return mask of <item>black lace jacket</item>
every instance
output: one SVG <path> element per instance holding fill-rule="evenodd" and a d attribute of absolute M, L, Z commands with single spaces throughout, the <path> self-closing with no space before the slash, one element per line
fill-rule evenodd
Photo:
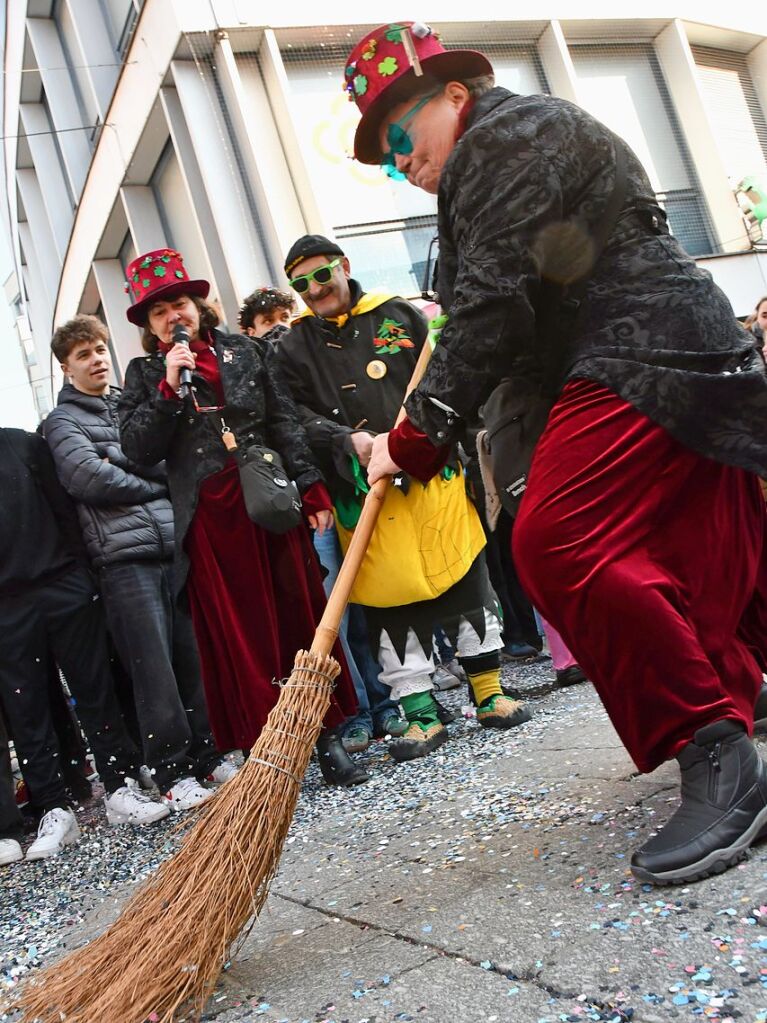
<path fill-rule="evenodd" d="M 165 459 L 175 523 L 176 587 L 179 592 L 185 583 L 189 563 L 182 545 L 195 511 L 200 482 L 224 468 L 230 456 L 221 439 L 222 417 L 242 447 L 254 443 L 270 446 L 282 456 L 285 468 L 302 492 L 323 477 L 314 462 L 292 398 L 276 378 L 272 360 L 259 343 L 240 335 L 229 335 L 215 329 L 213 341 L 227 405 L 220 412 L 197 412 L 188 400 L 183 403 L 162 397 L 157 387 L 165 376 L 164 357 L 159 353 L 134 359 L 128 366 L 119 408 L 121 445 L 126 456 L 140 465 L 153 465 Z M 210 407 L 218 404 L 213 387 L 199 375 L 192 375 L 199 406 Z"/>
<path fill-rule="evenodd" d="M 540 321 L 547 297 L 541 286 L 543 264 L 549 277 L 567 273 L 568 258 L 580 248 L 562 225 L 575 217 L 586 224 L 595 224 L 614 185 L 614 147 L 625 146 L 629 185 L 622 213 L 591 274 L 585 316 L 575 337 L 566 339 L 561 378 L 583 377 L 602 383 L 700 454 L 762 474 L 767 473 L 767 375 L 749 334 L 740 327 L 724 294 L 668 232 L 643 168 L 624 142 L 576 105 L 549 96 L 517 96 L 499 87 L 478 99 L 464 132 L 444 167 L 439 188 L 440 298 L 450 317 L 421 386 L 408 402 L 409 417 L 438 444 L 452 438 L 477 417 L 478 408 L 502 377 L 535 378 L 541 371 Z M 455 420 L 431 401 L 431 396 L 457 412 Z"/>

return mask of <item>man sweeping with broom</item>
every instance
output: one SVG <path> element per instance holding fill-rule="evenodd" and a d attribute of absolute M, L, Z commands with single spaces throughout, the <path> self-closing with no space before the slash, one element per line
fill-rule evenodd
<path fill-rule="evenodd" d="M 510 480 L 523 495 L 514 531 L 515 563 L 533 603 L 557 629 L 594 684 L 622 741 L 642 772 L 676 757 L 681 771 L 681 806 L 661 831 L 632 855 L 632 871 L 642 881 L 679 884 L 722 871 L 738 861 L 767 831 L 767 769 L 749 738 L 767 656 L 767 521 L 756 475 L 767 471 L 767 380 L 764 363 L 720 290 L 673 239 L 638 159 L 622 141 L 578 107 L 551 96 L 516 96 L 494 85 L 491 62 L 478 52 L 445 50 L 428 26 L 405 22 L 368 32 L 345 63 L 345 87 L 363 114 L 355 136 L 355 156 L 439 197 L 440 299 L 450 316 L 426 376 L 407 404 L 408 417 L 397 429 L 374 440 L 368 475 L 371 480 L 403 469 L 425 481 L 441 468 L 452 443 L 504 377 L 517 387 L 515 410 L 505 409 L 513 441 L 494 467 L 498 475 L 528 436 L 533 413 L 548 398 L 553 405 L 532 462 Z M 567 279 L 553 272 L 565 237 L 583 264 Z M 553 307 L 570 322 L 553 347 L 541 329 Z M 600 225 L 612 215 L 614 225 L 596 262 Z"/>

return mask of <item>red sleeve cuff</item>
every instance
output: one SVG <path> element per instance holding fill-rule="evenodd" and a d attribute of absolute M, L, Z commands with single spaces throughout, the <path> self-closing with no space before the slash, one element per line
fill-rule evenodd
<path fill-rule="evenodd" d="M 445 464 L 450 454 L 450 445 L 435 447 L 426 435 L 415 427 L 409 419 L 405 418 L 400 425 L 388 433 L 388 445 L 389 453 L 394 462 L 406 472 L 423 482 L 428 482 Z"/>
<path fill-rule="evenodd" d="M 173 389 L 165 378 L 163 378 L 158 385 L 158 391 L 161 397 L 170 400 L 180 401 L 180 397 Z"/>
<path fill-rule="evenodd" d="M 324 483 L 318 481 L 310 485 L 302 496 L 302 504 L 304 517 L 306 518 L 310 515 L 315 515 L 320 511 L 332 509 L 332 502 L 328 491 Z"/>

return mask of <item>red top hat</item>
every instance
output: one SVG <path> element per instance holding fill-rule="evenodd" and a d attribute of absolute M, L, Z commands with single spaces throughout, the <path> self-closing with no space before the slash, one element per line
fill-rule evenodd
<path fill-rule="evenodd" d="M 356 131 L 353 154 L 361 163 L 378 164 L 382 157 L 378 136 L 379 125 L 388 110 L 419 90 L 419 77 L 426 84 L 431 78 L 443 82 L 492 74 L 494 70 L 488 59 L 477 51 L 459 49 L 445 50 L 434 31 L 423 23 L 403 22 L 381 26 L 367 34 L 350 54 L 345 70 L 344 88 L 350 99 L 356 102 L 362 116 Z"/>
<path fill-rule="evenodd" d="M 133 303 L 126 312 L 128 320 L 140 327 L 145 325 L 148 307 L 155 301 L 170 299 L 180 294 L 187 294 L 206 298 L 210 289 L 209 282 L 202 280 L 190 280 L 183 263 L 183 257 L 176 251 L 167 248 L 149 252 L 139 256 L 128 265 L 125 291 L 133 298 Z"/>

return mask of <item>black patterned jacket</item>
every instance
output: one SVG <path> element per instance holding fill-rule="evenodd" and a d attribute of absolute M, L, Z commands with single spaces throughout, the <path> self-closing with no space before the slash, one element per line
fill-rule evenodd
<path fill-rule="evenodd" d="M 451 317 L 420 387 L 407 404 L 410 417 L 436 444 L 452 438 L 476 416 L 479 407 L 502 377 L 535 378 L 541 371 L 541 346 L 537 332 L 550 297 L 541 289 L 542 264 L 552 278 L 578 247 L 561 226 L 574 217 L 594 225 L 614 185 L 615 146 L 625 147 L 629 185 L 621 216 L 591 274 L 585 316 L 575 336 L 567 339 L 562 378 L 584 377 L 605 385 L 689 447 L 708 457 L 763 474 L 767 473 L 767 375 L 750 337 L 737 323 L 726 296 L 669 234 L 643 168 L 624 142 L 579 107 L 551 96 L 516 96 L 501 87 L 479 98 L 443 170 L 439 188 L 440 300 Z M 460 418 L 452 421 L 429 397 L 453 408 Z"/>
<path fill-rule="evenodd" d="M 200 483 L 226 466 L 230 456 L 221 439 L 222 416 L 242 447 L 254 442 L 271 447 L 282 456 L 286 470 L 302 492 L 323 477 L 314 462 L 292 398 L 276 379 L 272 362 L 257 342 L 240 335 L 231 335 L 214 330 L 214 344 L 227 406 L 220 412 L 198 413 L 190 403 L 163 398 L 157 388 L 165 376 L 164 357 L 159 353 L 133 359 L 127 369 L 124 389 L 119 404 L 121 445 L 126 456 L 140 465 L 153 465 L 165 459 L 175 523 L 176 591 L 180 591 L 186 581 L 188 562 L 183 543 L 196 508 Z M 192 375 L 199 407 L 218 405 L 214 389 L 200 375 Z"/>

